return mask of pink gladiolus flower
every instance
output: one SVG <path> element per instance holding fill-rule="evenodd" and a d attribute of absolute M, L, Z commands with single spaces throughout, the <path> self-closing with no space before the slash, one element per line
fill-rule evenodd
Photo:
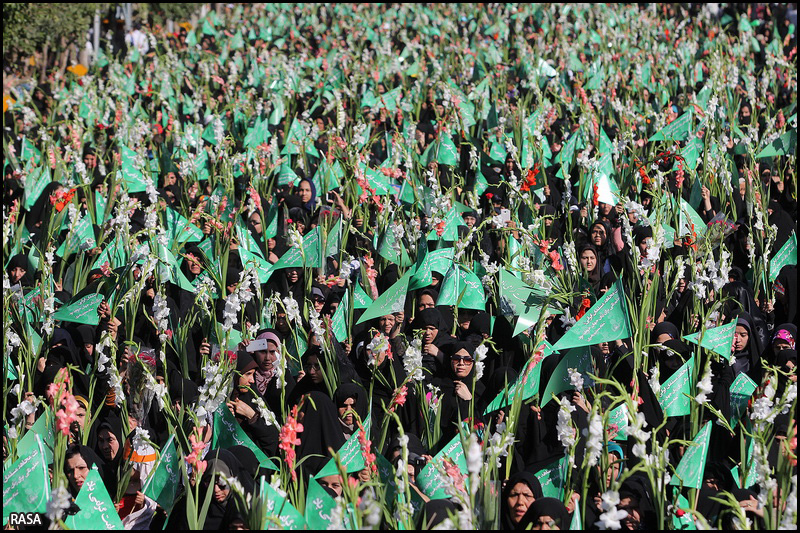
<path fill-rule="evenodd" d="M 296 456 L 294 447 L 300 444 L 301 440 L 296 435 L 304 430 L 303 425 L 297 422 L 298 405 L 295 405 L 292 410 L 280 432 L 280 441 L 279 448 L 285 452 L 286 456 L 285 460 L 290 470 L 293 481 L 297 480 L 294 464 Z"/>

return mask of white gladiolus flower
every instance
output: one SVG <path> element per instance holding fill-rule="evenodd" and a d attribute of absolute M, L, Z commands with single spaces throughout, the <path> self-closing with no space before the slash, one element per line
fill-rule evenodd
<path fill-rule="evenodd" d="M 601 529 L 606 530 L 618 530 L 622 528 L 620 521 L 624 519 L 628 516 L 628 512 L 621 510 L 617 510 L 616 506 L 620 503 L 619 493 L 613 490 L 602 494 L 601 499 L 601 509 L 605 512 L 600 515 L 600 520 L 594 524 Z"/>
<path fill-rule="evenodd" d="M 557 424 L 557 432 L 559 440 L 565 448 L 569 449 L 575 444 L 576 440 L 575 430 L 572 425 L 571 413 L 576 410 L 576 407 L 571 404 L 568 400 L 564 399 L 559 400 L 560 406 Z"/>
<path fill-rule="evenodd" d="M 47 502 L 46 515 L 52 522 L 55 522 L 62 519 L 66 510 L 70 507 L 71 498 L 69 493 L 63 485 L 59 485 L 56 489 L 52 491 L 49 501 Z"/>
<path fill-rule="evenodd" d="M 582 390 L 584 385 L 584 379 L 581 373 L 576 370 L 572 368 L 568 368 L 567 372 L 568 372 L 570 383 L 577 390 Z"/>
<path fill-rule="evenodd" d="M 301 315 L 299 306 L 296 300 L 294 300 L 290 295 L 282 299 L 286 312 L 288 321 L 296 325 L 301 322 Z"/>
<path fill-rule="evenodd" d="M 713 388 L 711 381 L 713 374 L 709 365 L 707 371 L 701 380 L 697 385 L 697 389 L 701 392 L 694 398 L 698 403 L 702 405 L 708 402 L 707 396 L 712 392 Z"/>
<path fill-rule="evenodd" d="M 475 349 L 475 357 L 476 379 L 480 379 L 483 375 L 484 371 L 484 361 L 487 357 L 488 349 L 486 345 L 482 344 Z"/>
<path fill-rule="evenodd" d="M 589 421 L 588 436 L 586 443 L 586 448 L 588 455 L 588 462 L 589 466 L 596 466 L 602 452 L 604 435 L 602 418 L 596 411 Z"/>
<path fill-rule="evenodd" d="M 415 381 L 422 382 L 424 378 L 424 374 L 422 368 L 422 354 L 421 349 L 422 343 L 420 339 L 413 339 L 407 349 L 403 358 L 404 368 L 408 376 Z"/>

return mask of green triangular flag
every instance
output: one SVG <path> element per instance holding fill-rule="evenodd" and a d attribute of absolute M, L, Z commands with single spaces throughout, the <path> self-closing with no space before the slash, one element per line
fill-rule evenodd
<path fill-rule="evenodd" d="M 690 414 L 691 410 L 692 375 L 694 366 L 694 357 L 690 357 L 688 361 L 683 365 L 662 384 L 658 399 L 665 416 L 669 417 L 674 416 L 682 416 Z"/>
<path fill-rule="evenodd" d="M 624 441 L 628 439 L 628 411 L 627 404 L 623 403 L 609 413 L 608 422 L 608 427 L 616 426 L 617 433 L 609 436 L 609 440 Z"/>
<path fill-rule="evenodd" d="M 336 501 L 313 477 L 309 479 L 307 490 L 305 509 L 305 521 L 310 530 L 327 530 L 331 524 L 332 514 L 337 505 Z"/>
<path fill-rule="evenodd" d="M 158 503 L 161 507 L 169 512 L 172 508 L 180 486 L 181 477 L 180 458 L 173 435 L 171 435 L 161 452 L 160 456 L 152 472 L 148 478 L 142 490 L 145 495 Z"/>
<path fill-rule="evenodd" d="M 790 239 L 786 242 L 770 261 L 769 266 L 769 278 L 770 282 L 774 282 L 783 268 L 788 265 L 797 265 L 797 239 L 796 232 L 793 232 Z"/>
<path fill-rule="evenodd" d="M 353 294 L 354 298 L 354 309 L 366 309 L 371 306 L 373 302 L 371 298 L 362 287 L 361 283 L 356 283 Z"/>
<path fill-rule="evenodd" d="M 233 446 L 242 445 L 250 449 L 255 455 L 258 460 L 261 467 L 272 470 L 278 470 L 278 468 L 267 456 L 250 438 L 244 431 L 226 406 L 222 404 L 214 414 L 214 427 L 212 439 L 212 448 L 228 448 Z"/>
<path fill-rule="evenodd" d="M 344 295 L 335 312 L 331 319 L 331 329 L 335 337 L 338 342 L 343 342 L 348 338 L 347 317 L 349 314 L 349 291 L 345 291 Z"/>
<path fill-rule="evenodd" d="M 360 324 L 369 320 L 397 312 L 402 312 L 405 307 L 405 302 L 409 284 L 412 274 L 412 270 L 409 270 L 405 275 L 382 294 L 369 306 L 359 319 L 356 324 Z"/>
<path fill-rule="evenodd" d="M 280 166 L 278 173 L 278 186 L 295 185 L 299 181 L 299 177 L 297 175 L 292 169 L 290 165 L 285 163 Z"/>
<path fill-rule="evenodd" d="M 535 474 L 541 486 L 544 497 L 550 497 L 559 499 L 563 499 L 564 491 L 564 487 L 566 483 L 566 476 L 569 463 L 565 457 L 549 465 Z"/>
<path fill-rule="evenodd" d="M 688 139 L 691 133 L 693 113 L 691 109 L 666 126 L 661 130 L 648 139 L 648 142 L 657 141 L 684 141 Z"/>
<path fill-rule="evenodd" d="M 216 36 L 217 32 L 212 23 L 207 19 L 206 18 L 203 22 L 202 29 L 202 34 L 205 35 Z"/>
<path fill-rule="evenodd" d="M 444 165 L 455 166 L 458 164 L 458 151 L 450 135 L 444 132 L 440 138 L 437 153 L 437 162 Z"/>
<path fill-rule="evenodd" d="M 17 443 L 16 454 L 18 458 L 25 457 L 35 450 L 37 446 L 36 436 L 38 435 L 44 444 L 43 452 L 49 465 L 53 459 L 53 454 L 52 447 L 55 442 L 55 434 L 53 416 L 50 408 L 46 408 L 43 414 L 38 417 L 32 427 L 23 436 Z"/>
<path fill-rule="evenodd" d="M 689 502 L 683 495 L 679 495 L 677 500 L 676 511 L 680 510 L 685 512 L 682 516 L 678 516 L 678 512 L 673 512 L 672 517 L 673 530 L 696 530 L 697 528 L 691 514 L 687 511 L 691 509 Z"/>
<path fill-rule="evenodd" d="M 138 154 L 126 146 L 121 146 L 121 156 L 122 162 L 120 174 L 123 182 L 127 188 L 129 193 L 144 192 L 147 188 L 147 181 L 151 178 L 146 178 L 136 166 L 135 160 Z"/>
<path fill-rule="evenodd" d="M 105 212 L 107 204 L 107 198 L 97 191 L 95 191 L 95 215 L 94 222 L 100 226 L 105 220 Z"/>
<path fill-rule="evenodd" d="M 248 129 L 244 140 L 244 144 L 246 147 L 255 148 L 260 145 L 268 142 L 271 135 L 269 131 L 267 121 L 263 121 L 259 118 L 256 118 L 254 125 Z"/>
<path fill-rule="evenodd" d="M 462 474 L 467 472 L 467 466 L 462 443 L 460 439 L 460 435 L 456 435 L 420 472 L 416 477 L 416 484 L 423 493 L 431 499 L 439 499 L 446 498 L 445 483 L 440 473 L 434 465 L 437 464 L 442 465 L 443 460 L 447 458 L 459 468 Z"/>
<path fill-rule="evenodd" d="M 214 128 L 217 118 L 213 118 L 209 123 L 204 130 L 202 134 L 201 138 L 206 141 L 210 144 L 214 146 L 218 146 L 219 142 L 215 134 Z"/>
<path fill-rule="evenodd" d="M 373 240 L 373 245 L 380 256 L 397 265 L 404 268 L 411 266 L 412 261 L 409 257 L 405 246 L 402 242 L 398 243 L 393 231 L 391 229 L 396 223 L 393 217 L 386 230 L 379 235 L 377 232 Z"/>
<path fill-rule="evenodd" d="M 693 441 L 695 445 L 687 449 L 676 469 L 675 474 L 670 482 L 670 485 L 687 487 L 699 489 L 702 484 L 710 437 L 712 422 L 708 421 L 695 437 Z"/>
<path fill-rule="evenodd" d="M 555 351 L 580 346 L 587 346 L 603 342 L 608 342 L 631 337 L 632 331 L 629 320 L 626 301 L 621 280 L 617 280 L 614 284 L 585 314 L 554 346 Z"/>
<path fill-rule="evenodd" d="M 568 140 L 562 147 L 558 154 L 555 155 L 555 163 L 559 165 L 559 169 L 556 176 L 566 180 L 569 179 L 569 173 L 577 146 L 578 139 L 581 135 L 579 130 L 573 133 Z"/>
<path fill-rule="evenodd" d="M 24 208 L 30 210 L 49 183 L 51 183 L 52 179 L 49 166 L 45 165 L 28 173 L 25 179 L 25 193 Z"/>
<path fill-rule="evenodd" d="M 95 236 L 91 215 L 87 214 L 73 225 L 66 239 L 56 251 L 56 256 L 61 257 L 73 254 L 79 251 L 82 244 L 89 242 L 94 243 Z"/>
<path fill-rule="evenodd" d="M 80 509 L 79 513 L 66 517 L 65 524 L 69 529 L 78 530 L 123 530 L 124 527 L 111 498 L 95 465 L 87 476 L 75 502 Z"/>
<path fill-rule="evenodd" d="M 58 310 L 53 315 L 53 319 L 67 322 L 97 326 L 99 323 L 99 316 L 96 310 L 105 297 L 103 294 L 90 294 L 83 297 L 76 301 L 72 301 Z"/>
<path fill-rule="evenodd" d="M 35 436 L 36 445 L 34 450 L 11 465 L 3 468 L 3 523 L 7 523 L 11 513 L 45 513 L 50 495 L 50 479 L 44 449 L 44 445 L 40 436 Z"/>
<path fill-rule="evenodd" d="M 251 266 L 255 268 L 257 273 L 258 277 L 260 283 L 267 283 L 269 280 L 274 270 L 274 266 L 256 254 L 249 252 L 245 247 L 240 247 L 238 250 L 240 257 L 244 267 L 247 268 Z"/>
<path fill-rule="evenodd" d="M 733 429 L 745 413 L 750 400 L 758 385 L 745 373 L 740 373 L 730 387 L 731 415 L 730 425 Z"/>
<path fill-rule="evenodd" d="M 353 473 L 358 472 L 364 469 L 365 463 L 360 443 L 358 439 L 360 430 L 356 430 L 338 451 L 339 461 L 347 473 Z M 316 479 L 330 475 L 334 475 L 339 473 L 338 465 L 332 457 L 321 470 L 313 477 Z M 371 425 L 371 417 L 368 415 L 362 424 L 367 432 L 367 439 L 369 439 L 369 429 Z"/>
<path fill-rule="evenodd" d="M 437 305 L 456 305 L 462 309 L 470 309 L 484 311 L 486 307 L 486 298 L 481 280 L 471 271 L 459 265 L 453 264 L 443 279 L 440 293 L 437 301 Z"/>
<path fill-rule="evenodd" d="M 423 254 L 419 250 L 417 263 L 408 289 L 415 290 L 430 285 L 432 281 L 432 272 L 437 272 L 444 275 L 450 267 L 453 261 L 454 253 L 454 248 L 448 247 L 427 252 Z"/>
<path fill-rule="evenodd" d="M 541 361 L 533 366 L 531 362 L 527 364 L 523 375 L 512 383 L 507 384 L 506 388 L 497 395 L 484 411 L 484 415 L 510 405 L 513 401 L 517 391 L 521 391 L 523 402 L 538 393 L 540 387 Z M 542 360 L 552 353 L 552 345 L 546 341 L 543 341 L 545 345 Z"/>
<path fill-rule="evenodd" d="M 575 387 L 571 382 L 568 369 L 573 369 L 581 374 L 584 380 L 584 387 L 589 387 L 594 383 L 589 374 L 597 374 L 595 373 L 590 346 L 582 346 L 569 350 L 555 368 L 543 393 L 540 402 L 541 406 L 545 405 L 551 400 L 553 396 L 565 391 L 574 389 Z"/>
<path fill-rule="evenodd" d="M 720 355 L 729 361 L 732 355 L 731 349 L 737 322 L 738 321 L 734 320 L 728 324 L 714 328 L 707 329 L 701 338 L 702 331 L 682 337 L 683 339 L 698 345 Z"/>
<path fill-rule="evenodd" d="M 41 153 L 27 137 L 23 137 L 22 144 L 21 142 L 20 161 L 23 163 L 27 163 L 30 161 L 35 166 L 40 164 L 41 160 Z"/>
<path fill-rule="evenodd" d="M 182 244 L 188 242 L 201 242 L 205 236 L 200 228 L 191 223 L 182 215 L 170 207 L 167 207 L 165 214 L 167 221 L 167 237 L 170 242 L 177 242 Z"/>
<path fill-rule="evenodd" d="M 305 520 L 303 516 L 289 501 L 286 497 L 282 495 L 274 488 L 262 477 L 260 481 L 259 497 L 265 501 L 266 505 L 266 511 L 261 529 L 274 529 L 278 528 L 277 521 L 280 525 L 280 529 L 291 530 L 300 530 L 305 529 Z"/>
<path fill-rule="evenodd" d="M 696 211 L 685 199 L 681 198 L 680 201 L 680 235 L 690 235 L 694 229 L 698 236 L 704 235 L 707 230 L 707 226 L 705 222 Z"/>
<path fill-rule="evenodd" d="M 500 270 L 498 294 L 500 298 L 500 310 L 510 321 L 512 317 L 518 317 L 512 336 L 516 336 L 525 330 L 537 324 L 541 315 L 547 296 L 543 291 L 531 288 L 505 269 Z M 552 314 L 563 313 L 559 310 L 548 306 L 547 310 Z"/>
<path fill-rule="evenodd" d="M 797 133 L 794 129 L 788 131 L 768 145 L 760 152 L 756 155 L 756 159 L 771 157 L 790 155 L 795 153 L 797 142 Z"/>

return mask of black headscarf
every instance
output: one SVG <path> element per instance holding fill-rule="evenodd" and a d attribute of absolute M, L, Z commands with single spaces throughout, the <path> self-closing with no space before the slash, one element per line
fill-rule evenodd
<path fill-rule="evenodd" d="M 35 226 L 37 222 L 42 221 L 42 227 L 46 227 L 52 208 L 50 201 L 50 197 L 62 185 L 57 182 L 50 182 L 44 189 L 34 204 L 25 216 L 25 223 L 27 228 L 32 235 L 36 230 Z"/>
<path fill-rule="evenodd" d="M 570 522 L 570 516 L 564 504 L 559 499 L 547 497 L 538 499 L 529 507 L 527 512 L 522 518 L 516 528 L 518 530 L 527 530 L 531 525 L 536 524 L 541 517 L 547 516 L 553 519 L 559 529 L 564 530 L 569 528 Z"/>
<path fill-rule="evenodd" d="M 457 509 L 454 503 L 449 500 L 443 499 L 431 500 L 425 503 L 420 514 L 420 518 L 419 529 L 432 529 L 436 526 L 440 525 L 452 515 L 457 514 Z"/>
<path fill-rule="evenodd" d="M 334 393 L 334 400 L 336 408 L 344 407 L 344 403 L 349 397 L 354 399 L 353 409 L 361 420 L 364 421 L 367 415 L 369 406 L 368 403 L 368 394 L 362 386 L 355 383 L 346 383 L 339 386 Z M 355 431 L 355 427 L 346 427 L 342 421 L 341 423 L 346 434 L 351 434 Z"/>
<path fill-rule="evenodd" d="M 205 459 L 208 463 L 201 482 L 204 489 L 213 492 L 214 488 L 210 485 L 213 474 L 218 480 L 221 474 L 230 479 L 234 478 L 238 479 L 246 493 L 252 493 L 254 484 L 251 476 L 242 465 L 235 454 L 225 449 L 216 449 L 209 452 Z M 212 496 L 203 530 L 216 530 L 227 529 L 229 524 L 238 513 L 233 490 L 232 489 L 225 501 L 218 503 Z M 201 498 L 205 498 L 207 493 L 201 491 Z"/>
<path fill-rule="evenodd" d="M 797 318 L 797 268 L 794 264 L 783 267 L 774 282 L 775 293 L 781 297 L 776 301 L 775 312 L 775 318 L 776 322 L 796 323 Z"/>
<path fill-rule="evenodd" d="M 87 446 L 79 445 L 72 445 L 67 451 L 65 455 L 64 472 L 67 473 L 67 468 L 66 459 L 67 459 L 75 455 L 80 455 L 83 459 L 90 470 L 96 465 L 102 479 L 103 469 L 105 465 L 104 461 L 95 453 L 95 451 Z M 73 496 L 77 496 L 77 494 L 73 494 Z M 105 480 L 103 477 L 104 483 L 105 485 Z"/>
<path fill-rule="evenodd" d="M 543 494 L 540 482 L 534 474 L 526 471 L 522 471 L 511 476 L 506 482 L 501 494 L 501 524 L 504 530 L 512 530 L 516 528 L 517 524 L 513 522 L 510 508 L 509 510 L 507 500 L 512 490 L 517 484 L 524 483 L 531 489 L 535 501 L 543 498 Z"/>
<path fill-rule="evenodd" d="M 302 424 L 305 430 L 297 435 L 301 442 L 297 447 L 297 456 L 298 460 L 306 458 L 301 467 L 305 473 L 315 474 L 325 465 L 331 456 L 329 448 L 336 452 L 346 442 L 340 425 L 337 421 L 338 413 L 331 399 L 321 392 L 314 391 L 305 396 L 301 412 L 303 413 Z"/>
<path fill-rule="evenodd" d="M 731 366 L 735 374 L 745 373 L 757 383 L 761 383 L 761 365 L 760 360 L 762 351 L 760 347 L 759 339 L 751 322 L 752 318 L 746 313 L 741 313 L 737 319 L 737 327 L 744 327 L 749 333 L 747 346 L 742 350 L 734 352 L 732 356 L 733 361 Z"/>
<path fill-rule="evenodd" d="M 7 267 L 6 270 L 10 277 L 12 269 L 21 268 L 25 270 L 25 273 L 18 282 L 23 288 L 33 286 L 34 283 L 33 278 L 33 271 L 28 258 L 25 254 L 20 253 L 11 258 Z"/>

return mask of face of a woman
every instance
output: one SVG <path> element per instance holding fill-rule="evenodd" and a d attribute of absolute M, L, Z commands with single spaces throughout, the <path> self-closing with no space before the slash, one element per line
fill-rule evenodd
<path fill-rule="evenodd" d="M 287 269 L 286 272 L 286 278 L 288 282 L 294 284 L 295 282 L 296 284 L 299 279 L 299 274 L 297 269 L 291 268 L 293 269 Z"/>
<path fill-rule="evenodd" d="M 606 232 L 604 227 L 600 225 L 596 225 L 592 227 L 590 236 L 592 243 L 596 246 L 601 246 L 604 244 L 607 237 Z"/>
<path fill-rule="evenodd" d="M 597 260 L 596 256 L 593 251 L 589 250 L 584 250 L 580 257 L 580 261 L 583 267 L 590 273 L 594 271 L 597 265 Z"/>
<path fill-rule="evenodd" d="M 307 362 L 305 366 L 305 369 L 312 381 L 317 384 L 322 383 L 324 378 L 321 369 L 318 358 L 313 355 L 309 357 Z"/>
<path fill-rule="evenodd" d="M 254 379 L 255 367 L 245 372 L 240 376 L 239 381 L 239 387 L 250 387 L 254 383 Z"/>
<path fill-rule="evenodd" d="M 257 362 L 261 370 L 265 372 L 271 371 L 274 367 L 274 363 L 277 361 L 279 353 L 279 349 L 277 344 L 271 341 L 267 341 L 267 345 L 268 349 L 265 351 L 259 351 L 254 354 Z"/>
<path fill-rule="evenodd" d="M 336 493 L 337 497 L 341 496 L 343 491 L 342 482 L 341 476 L 337 475 L 331 475 L 329 476 L 324 476 L 318 479 L 319 484 L 324 488 L 330 488 Z"/>
<path fill-rule="evenodd" d="M 394 315 L 385 315 L 379 318 L 378 322 L 380 330 L 383 334 L 388 335 L 394 327 L 396 322 Z"/>
<path fill-rule="evenodd" d="M 468 376 L 474 364 L 474 358 L 465 350 L 461 348 L 451 359 L 451 363 L 453 371 L 456 377 L 462 379 Z"/>
<path fill-rule="evenodd" d="M 355 398 L 346 398 L 343 403 L 338 407 L 339 415 L 340 419 L 347 425 L 351 425 L 355 423 L 355 418 L 352 413 L 351 409 L 353 409 L 355 402 Z"/>
<path fill-rule="evenodd" d="M 432 297 L 428 294 L 425 294 L 420 297 L 418 305 L 418 310 L 421 311 L 427 308 L 431 308 L 435 307 L 435 303 Z"/>
<path fill-rule="evenodd" d="M 298 195 L 303 203 L 307 203 L 311 201 L 312 195 L 311 185 L 307 181 L 303 181 L 299 186 L 298 191 Z"/>
<path fill-rule="evenodd" d="M 81 489 L 89 472 L 89 468 L 86 462 L 80 454 L 77 454 L 66 460 L 65 469 L 68 480 L 70 484 L 76 492 Z"/>
<path fill-rule="evenodd" d="M 85 426 L 86 409 L 81 405 L 79 403 L 79 407 L 76 411 L 76 420 L 82 430 Z"/>
<path fill-rule="evenodd" d="M 734 340 L 733 345 L 734 351 L 742 351 L 746 349 L 749 339 L 749 333 L 747 329 L 743 326 L 737 325 L 734 336 Z"/>
<path fill-rule="evenodd" d="M 517 483 L 511 490 L 507 500 L 507 504 L 510 516 L 513 522 L 517 524 L 525 514 L 530 505 L 536 500 L 529 486 L 525 483 Z"/>
<path fill-rule="evenodd" d="M 250 216 L 249 221 L 251 226 L 259 236 L 262 232 L 262 224 L 260 214 L 257 212 L 255 212 Z"/>
<path fill-rule="evenodd" d="M 187 254 L 186 257 L 188 267 L 190 272 L 195 275 L 199 275 L 202 271 L 202 266 L 200 260 L 195 256 L 191 254 Z"/>
<path fill-rule="evenodd" d="M 15 267 L 11 270 L 10 275 L 12 285 L 20 281 L 26 273 L 25 269 L 21 267 Z"/>
<path fill-rule="evenodd" d="M 98 435 L 98 447 L 105 460 L 110 461 L 114 459 L 119 451 L 120 447 L 120 444 L 115 435 L 107 429 L 102 429 Z"/>
<path fill-rule="evenodd" d="M 424 334 L 423 339 L 426 345 L 432 343 L 438 334 L 438 327 L 431 325 L 424 327 Z"/>
<path fill-rule="evenodd" d="M 548 516 L 540 516 L 532 525 L 531 530 L 558 530 L 560 529 L 555 523 L 552 517 Z"/>
<path fill-rule="evenodd" d="M 215 482 L 214 493 L 214 497 L 215 501 L 219 503 L 223 503 L 227 498 L 230 492 L 230 489 L 224 481 L 218 478 Z"/>

